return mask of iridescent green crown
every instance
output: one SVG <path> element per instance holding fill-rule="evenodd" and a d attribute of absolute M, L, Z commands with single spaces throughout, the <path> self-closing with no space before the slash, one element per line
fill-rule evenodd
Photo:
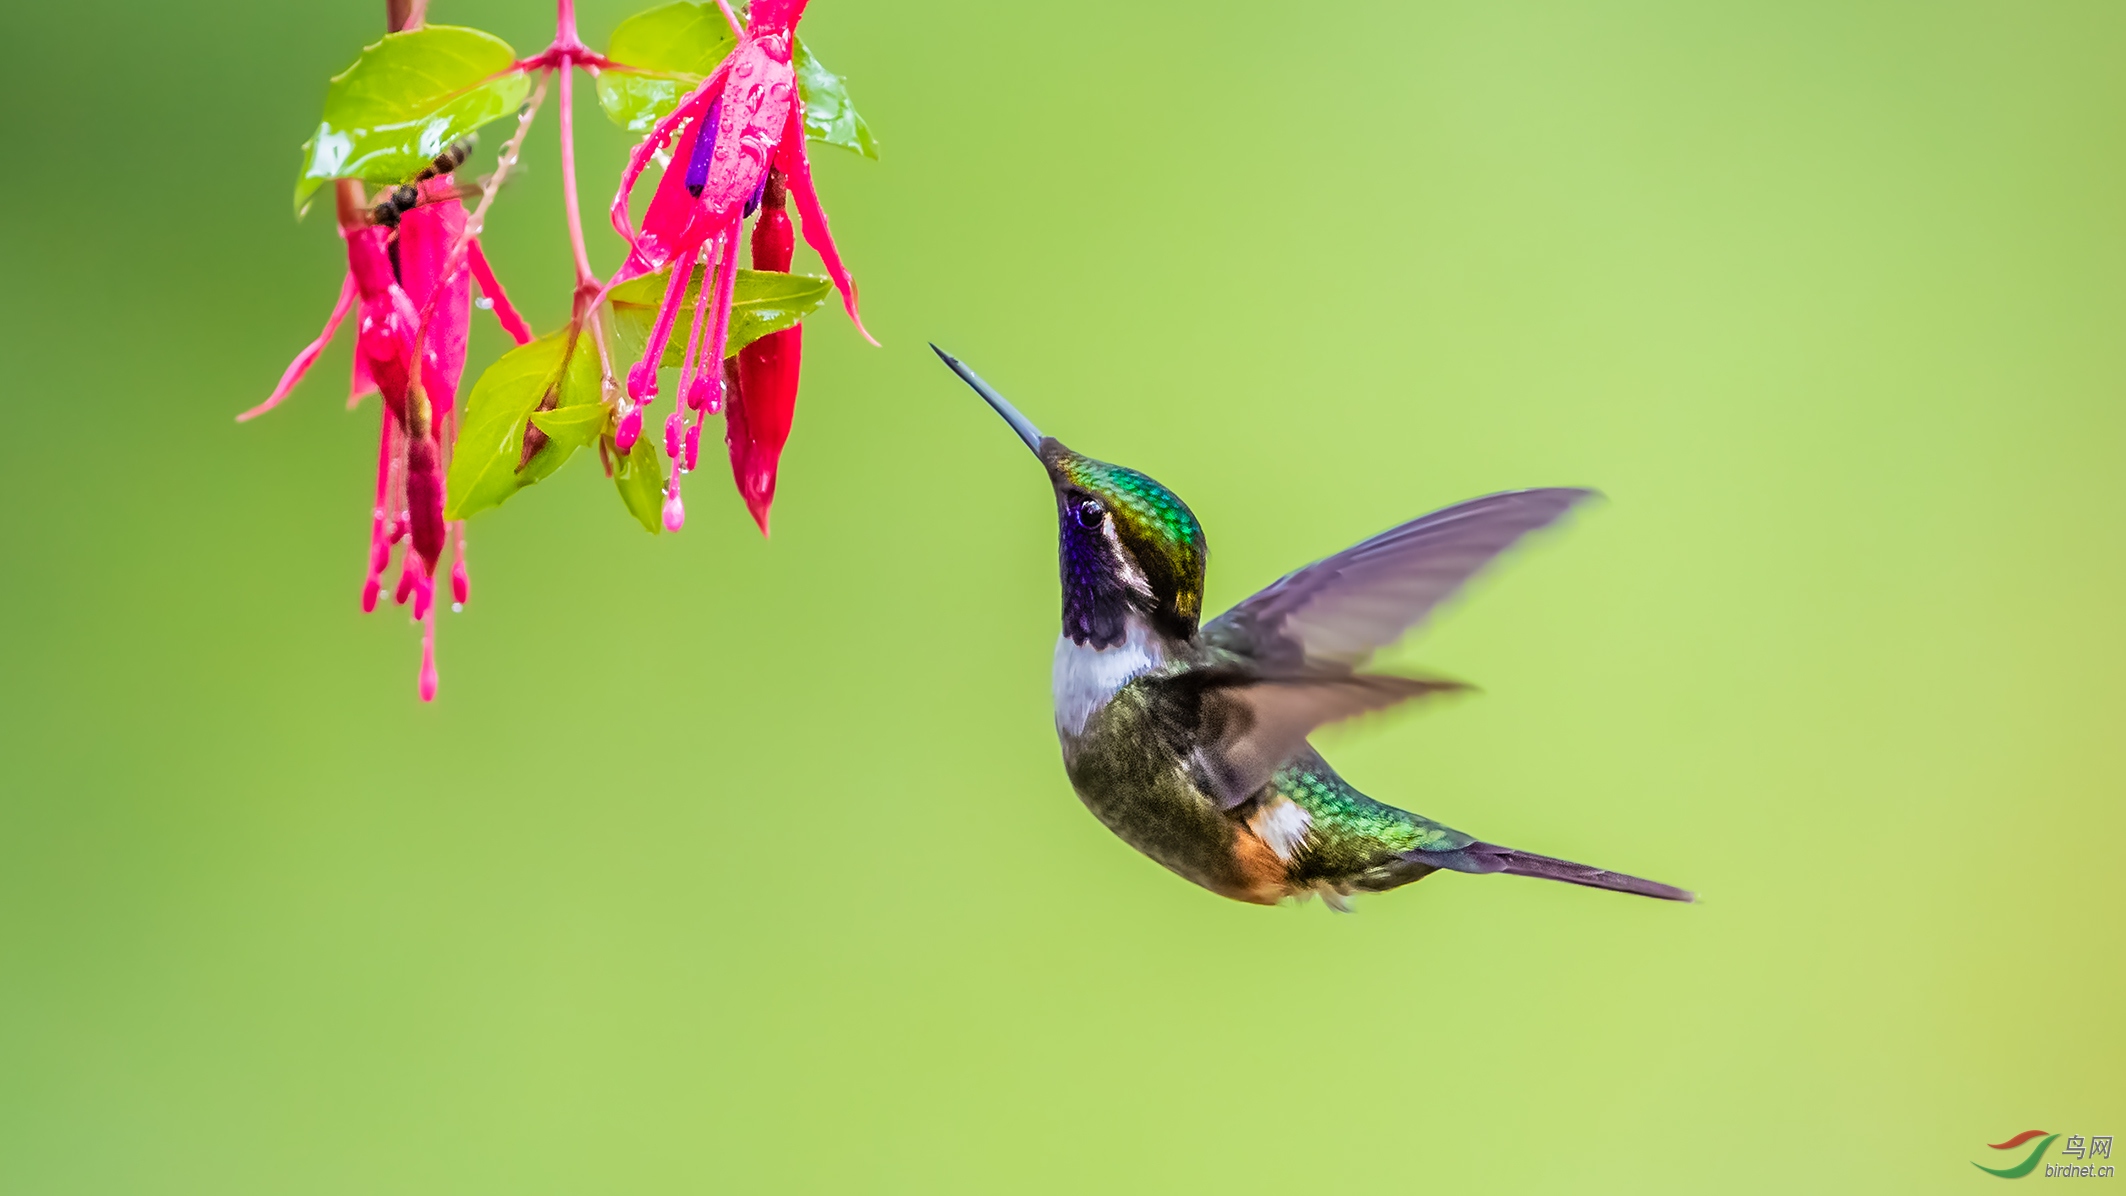
<path fill-rule="evenodd" d="M 1163 484 L 1138 471 L 1076 454 L 1052 438 L 1043 442 L 1042 457 L 1056 480 L 1098 496 L 1115 515 L 1118 535 L 1147 572 L 1156 592 L 1191 633 L 1200 614 L 1208 545 L 1200 523 L 1185 503 Z"/>

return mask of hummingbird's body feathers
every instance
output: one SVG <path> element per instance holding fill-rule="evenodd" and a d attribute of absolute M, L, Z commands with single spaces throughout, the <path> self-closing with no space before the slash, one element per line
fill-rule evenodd
<path fill-rule="evenodd" d="M 1395 642 L 1498 555 L 1524 535 L 1549 524 L 1595 492 L 1579 488 L 1550 488 L 1497 493 L 1460 503 L 1403 524 L 1281 578 L 1203 627 L 1204 641 L 1275 667 L 1357 668 L 1377 650 Z"/>
<path fill-rule="evenodd" d="M 1395 889 L 1439 870 L 1531 876 L 1673 900 L 1694 899 L 1682 889 L 1489 843 L 1373 799 L 1347 784 L 1306 741 L 1313 728 L 1425 696 L 1467 689 L 1460 682 L 1357 672 L 1374 652 L 1399 638 L 1520 537 L 1553 522 L 1592 491 L 1564 488 L 1496 493 L 1413 520 L 1281 579 L 1199 629 L 1208 549 L 1202 526 L 1180 498 L 1143 473 L 1082 456 L 1047 436 L 967 367 L 938 349 L 939 355 L 1007 420 L 1047 470 L 1057 504 L 1063 618 L 1052 673 L 1055 720 L 1067 774 L 1086 808 L 1131 846 L 1192 883 L 1236 900 L 1265 904 L 1316 895 L 1339 910 L 1351 894 Z"/>

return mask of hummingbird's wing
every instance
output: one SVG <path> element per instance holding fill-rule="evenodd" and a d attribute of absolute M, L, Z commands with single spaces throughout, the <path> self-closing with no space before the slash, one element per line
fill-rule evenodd
<path fill-rule="evenodd" d="M 1546 488 L 1497 493 L 1464 502 L 1415 519 L 1283 577 L 1204 626 L 1200 636 L 1206 644 L 1250 658 L 1272 670 L 1309 669 L 1350 670 L 1424 620 L 1430 611 L 1521 536 L 1551 523 L 1595 491 L 1579 488 Z"/>
<path fill-rule="evenodd" d="M 1228 810 L 1253 797 L 1282 765 L 1304 748 L 1307 735 L 1317 727 L 1428 695 L 1467 689 L 1463 683 L 1443 679 L 1342 673 L 1274 676 L 1211 668 L 1192 670 L 1161 679 L 1142 681 L 1168 739 L 1186 761 L 1197 785 Z"/>

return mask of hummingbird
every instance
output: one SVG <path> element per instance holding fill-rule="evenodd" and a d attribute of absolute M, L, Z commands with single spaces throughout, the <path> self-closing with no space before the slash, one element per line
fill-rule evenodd
<path fill-rule="evenodd" d="M 1052 671 L 1054 718 L 1069 782 L 1090 813 L 1130 846 L 1190 882 L 1229 899 L 1267 905 L 1313 897 L 1344 913 L 1351 895 L 1392 890 L 1439 871 L 1526 876 L 1675 901 L 1694 901 L 1694 893 L 1669 885 L 1488 842 L 1372 798 L 1348 784 L 1307 741 L 1313 729 L 1366 713 L 1470 688 L 1461 682 L 1362 671 L 1371 655 L 1395 642 L 1502 552 L 1595 494 L 1584 488 L 1527 489 L 1486 495 L 1424 515 L 1286 575 L 1213 620 L 1201 621 L 1208 544 L 1200 520 L 1176 494 L 1142 472 L 1083 456 L 1043 433 L 975 372 L 933 343 L 932 350 L 1006 421 L 1042 464 L 1055 495 L 1063 611 Z"/>

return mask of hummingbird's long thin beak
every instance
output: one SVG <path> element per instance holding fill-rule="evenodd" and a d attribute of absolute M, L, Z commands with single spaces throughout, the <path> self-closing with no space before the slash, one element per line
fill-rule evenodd
<path fill-rule="evenodd" d="M 944 363 L 993 407 L 1006 421 L 1035 454 L 1039 456 L 1043 439 L 1042 433 L 1005 398 L 973 371 L 953 356 L 932 343 L 931 346 Z"/>

